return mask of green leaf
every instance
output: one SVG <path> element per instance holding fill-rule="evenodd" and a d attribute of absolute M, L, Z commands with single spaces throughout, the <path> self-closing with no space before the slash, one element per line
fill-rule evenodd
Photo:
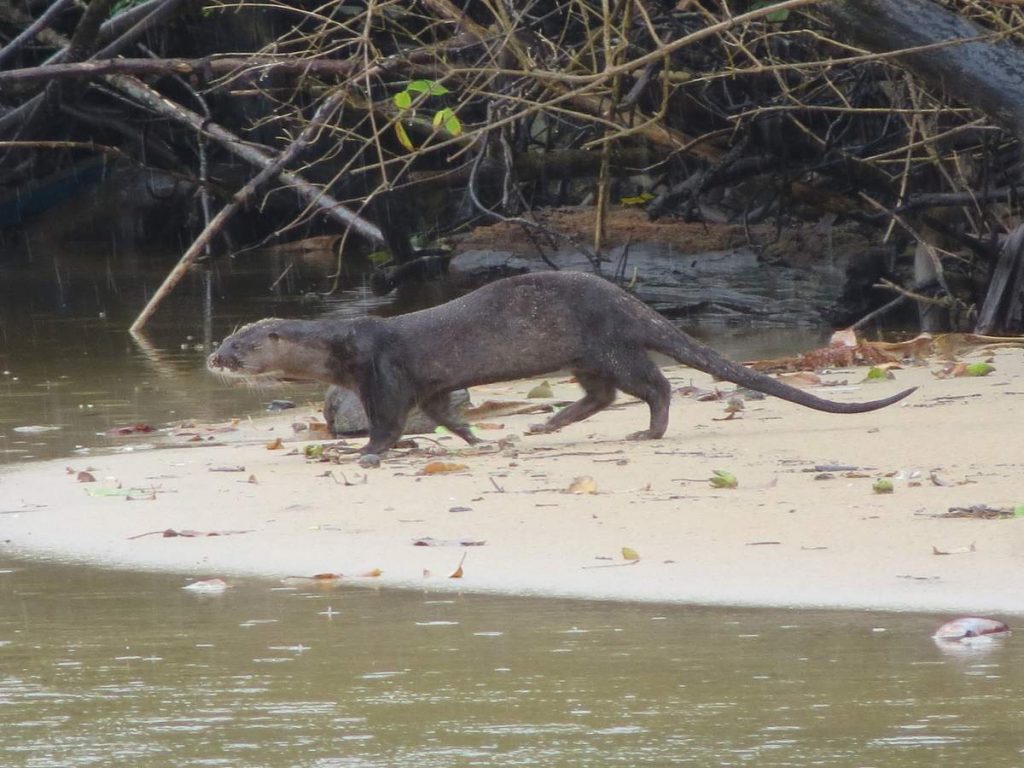
<path fill-rule="evenodd" d="M 978 377 L 985 376 L 994 371 L 995 371 L 995 367 L 987 363 L 979 362 L 966 365 L 965 374 L 968 376 L 973 376 Z"/>
<path fill-rule="evenodd" d="M 374 264 L 382 264 L 391 260 L 391 254 L 385 250 L 378 250 L 372 252 L 367 255 L 367 259 Z"/>
<path fill-rule="evenodd" d="M 405 90 L 410 93 L 424 93 L 431 96 L 438 95 L 443 95 L 449 93 L 448 89 L 439 83 L 429 80 L 416 80 L 411 82 L 407 85 Z"/>
<path fill-rule="evenodd" d="M 404 127 L 400 122 L 395 122 L 395 132 L 400 143 L 409 151 L 413 151 L 415 147 Z"/>
<path fill-rule="evenodd" d="M 621 550 L 622 556 L 624 560 L 631 561 L 636 561 L 640 559 L 639 554 L 632 548 L 627 546 L 623 546 Z"/>
<path fill-rule="evenodd" d="M 624 205 L 642 205 L 654 199 L 655 195 L 647 191 L 643 191 L 639 195 L 633 196 L 629 196 L 620 198 L 620 203 Z"/>
<path fill-rule="evenodd" d="M 1013 516 L 1016 518 L 1024 518 L 1024 504 L 1016 506 L 1013 511 Z"/>
<path fill-rule="evenodd" d="M 732 473 L 721 470 L 714 470 L 713 475 L 709 480 L 710 484 L 715 488 L 732 489 L 738 487 L 738 479 Z"/>
<path fill-rule="evenodd" d="M 867 371 L 866 380 L 883 380 L 887 378 L 888 374 L 886 370 L 877 366 L 873 366 Z"/>
<path fill-rule="evenodd" d="M 872 486 L 872 490 L 876 493 L 881 494 L 893 493 L 894 488 L 892 480 L 888 478 L 878 478 Z"/>
<path fill-rule="evenodd" d="M 406 90 L 396 93 L 393 97 L 393 101 L 398 108 L 402 110 L 409 109 L 412 103 L 412 99 L 410 91 Z"/>
<path fill-rule="evenodd" d="M 786 21 L 790 14 L 789 9 L 782 9 L 780 10 L 771 12 L 764 17 L 767 22 L 772 23 L 780 23 Z"/>
<path fill-rule="evenodd" d="M 433 118 L 433 125 L 436 127 L 443 125 L 445 131 L 453 136 L 457 136 L 461 134 L 462 130 L 461 122 L 460 122 L 452 109 L 447 107 L 436 112 Z"/>

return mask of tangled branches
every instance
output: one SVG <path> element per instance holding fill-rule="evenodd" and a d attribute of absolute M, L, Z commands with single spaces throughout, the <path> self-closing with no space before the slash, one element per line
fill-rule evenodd
<path fill-rule="evenodd" d="M 350 211 L 342 220 L 371 241 L 385 241 L 399 263 L 416 258 L 407 236 L 501 217 L 529 224 L 530 209 L 566 203 L 594 202 L 596 228 L 587 253 L 600 253 L 606 206 L 624 197 L 645 202 L 650 216 L 671 214 L 696 220 L 753 222 L 767 218 L 841 216 L 879 227 L 880 237 L 929 245 L 943 291 L 950 290 L 942 273 L 950 263 L 970 278 L 977 262 L 990 270 L 998 237 L 1018 225 L 1021 165 L 1016 98 L 999 101 L 952 82 L 953 103 L 928 68 L 972 44 L 1015 55 L 1024 19 L 1020 7 L 983 0 L 951 0 L 947 9 L 926 0 L 861 0 L 877 14 L 897 14 L 910 1 L 932 14 L 939 29 L 950 16 L 968 32 L 895 46 L 868 26 L 852 39 L 836 38 L 838 6 L 806 0 L 732 5 L 720 0 L 675 3 L 655 0 L 482 0 L 478 2 L 373 0 L 316 4 L 237 0 L 186 11 L 159 39 L 160 54 L 137 43 L 149 17 L 136 11 L 135 25 L 91 33 L 73 9 L 59 14 L 76 40 L 34 32 L 35 46 L 0 50 L 0 83 L 11 109 L 0 121 L 5 138 L 114 144 L 141 161 L 193 176 L 197 186 L 225 196 L 241 185 L 229 168 L 233 142 L 255 142 L 275 156 L 304 136 L 287 178 L 254 203 L 276 213 L 273 235 L 323 225 L 324 199 L 314 193 L 294 197 L 296 177 L 331 195 L 328 209 Z M 7 148 L 0 169 L 7 185 L 16 185 L 26 172 L 23 144 Z M 251 44 L 245 53 L 210 51 L 210 29 Z M 198 127 L 155 100 L 199 110 Z M 40 106 L 71 117 L 55 135 Z M 168 13 L 175 0 L 148 0 L 147 14 Z M 62 45 L 68 53 L 45 60 L 38 48 Z M 1016 65 L 1008 60 L 1005 72 L 988 71 L 998 88 Z M 311 116 L 329 98 L 332 108 L 311 126 Z M 24 31 L 32 20 L 20 17 L 6 22 Z M 88 90 L 66 87 L 70 82 L 89 82 Z M 133 49 L 144 55 L 113 59 Z M 35 159 L 30 174 L 46 165 Z"/>

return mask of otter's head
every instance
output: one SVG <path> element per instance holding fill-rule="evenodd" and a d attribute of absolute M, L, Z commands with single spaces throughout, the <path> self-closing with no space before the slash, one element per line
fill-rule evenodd
<path fill-rule="evenodd" d="M 276 381 L 308 381 L 321 379 L 324 366 L 324 350 L 312 339 L 304 339 L 301 328 L 303 321 L 285 320 L 269 318 L 248 325 L 227 337 L 207 359 L 207 366 L 210 371 L 231 377 Z"/>

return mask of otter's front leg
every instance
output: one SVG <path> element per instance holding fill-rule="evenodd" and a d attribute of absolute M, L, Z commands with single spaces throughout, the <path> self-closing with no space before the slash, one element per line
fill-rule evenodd
<path fill-rule="evenodd" d="M 412 390 L 403 379 L 392 370 L 386 375 L 380 375 L 386 368 L 380 365 L 375 376 L 369 376 L 360 384 L 359 393 L 369 424 L 369 442 L 359 450 L 361 454 L 382 454 L 393 446 L 402 436 L 408 415 L 414 400 Z"/>

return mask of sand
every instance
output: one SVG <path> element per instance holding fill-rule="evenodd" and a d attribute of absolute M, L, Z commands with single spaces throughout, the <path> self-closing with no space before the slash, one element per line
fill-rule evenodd
<path fill-rule="evenodd" d="M 940 518 L 953 507 L 1016 508 L 1024 503 L 1024 349 L 989 352 L 997 371 L 983 378 L 935 378 L 939 363 L 897 370 L 895 380 L 863 384 L 864 369 L 841 371 L 824 378 L 848 386 L 811 390 L 835 399 L 875 399 L 916 384 L 919 391 L 897 406 L 864 415 L 827 415 L 771 398 L 747 403 L 743 414 L 726 421 L 725 404 L 674 396 L 670 430 L 661 441 L 629 442 L 623 436 L 647 425 L 647 406 L 627 399 L 589 420 L 552 435 L 525 435 L 528 425 L 544 417 L 524 415 L 487 417 L 483 446 L 470 447 L 450 435 L 419 441 L 419 451 L 395 451 L 376 469 L 361 469 L 350 455 L 335 464 L 309 460 L 291 424 L 317 415 L 309 408 L 247 421 L 226 432 L 204 431 L 200 443 L 166 436 L 166 447 L 6 467 L 0 474 L 0 535 L 7 553 L 180 573 L 187 578 L 304 577 L 333 572 L 354 584 L 422 589 L 679 603 L 910 610 L 978 614 L 1024 614 L 1024 519 Z M 474 389 L 473 401 L 522 399 L 535 381 Z M 678 367 L 665 369 L 675 385 L 714 386 L 706 375 Z M 736 489 L 715 489 L 708 480 L 715 470 L 727 470 L 739 480 Z M 552 377 L 555 399 L 574 399 L 579 389 L 563 377 Z M 425 465 L 438 460 L 466 465 L 452 474 L 421 475 Z M 893 493 L 874 493 L 876 479 L 891 476 Z M 164 537 L 165 529 L 223 535 Z M 97 482 L 79 482 L 81 470 L 89 470 Z M 424 449 L 445 450 L 444 456 L 427 456 Z M 428 536 L 436 546 L 413 545 Z M 267 448 L 279 436 L 284 447 Z M 462 562 L 462 578 L 450 578 Z"/>

